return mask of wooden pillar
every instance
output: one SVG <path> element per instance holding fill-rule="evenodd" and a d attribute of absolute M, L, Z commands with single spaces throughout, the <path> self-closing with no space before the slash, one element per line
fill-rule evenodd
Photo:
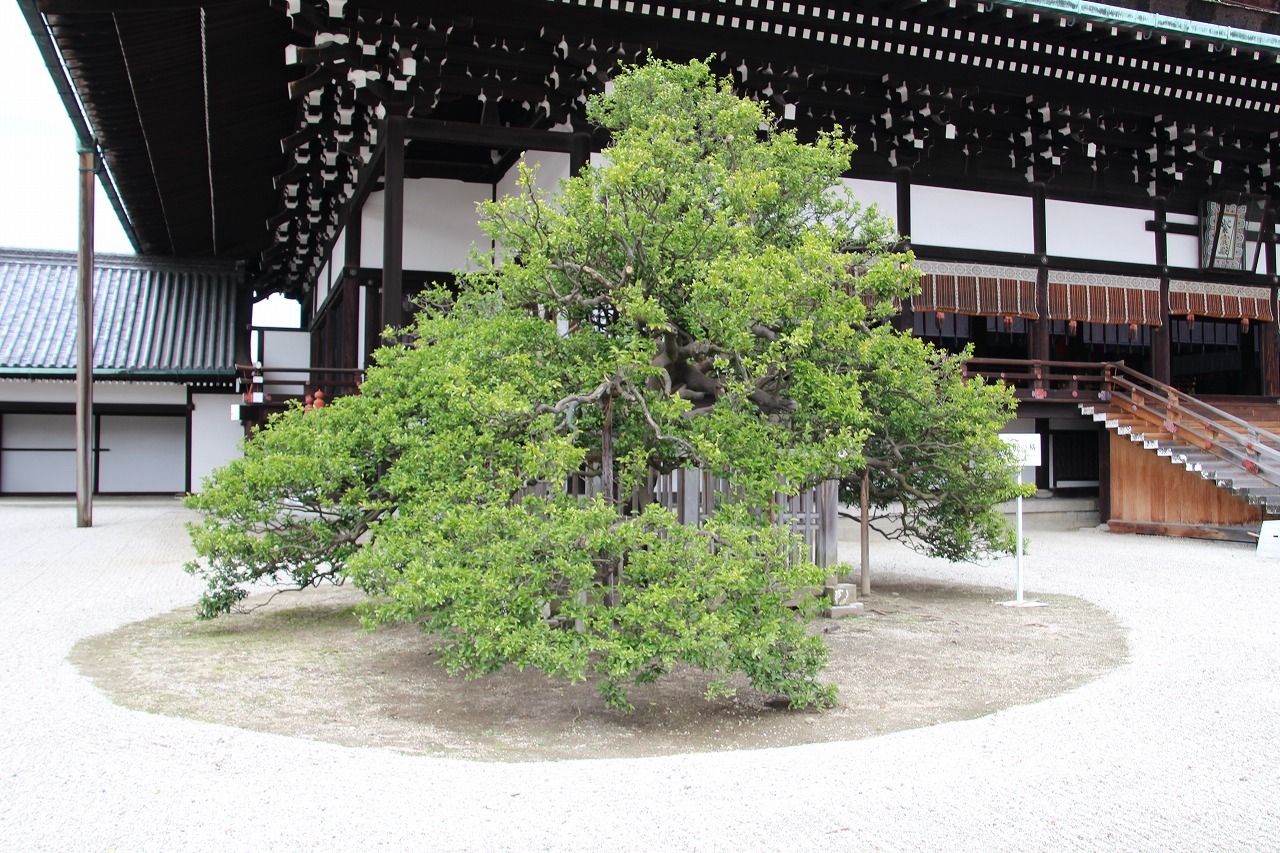
<path fill-rule="evenodd" d="M 1169 273 L 1167 255 L 1167 217 L 1166 200 L 1158 197 L 1155 201 L 1154 215 L 1155 223 L 1155 245 L 1156 263 L 1160 271 L 1159 310 L 1160 326 L 1152 330 L 1151 339 L 1151 357 L 1153 378 L 1162 383 L 1171 384 L 1172 380 L 1171 338 L 1171 319 L 1169 311 Z"/>
<path fill-rule="evenodd" d="M 359 282 L 354 267 L 347 267 L 342 276 L 341 320 L 342 325 L 341 340 L 341 350 L 339 366 L 347 369 L 360 367 L 360 355 L 358 351 L 358 344 L 360 329 L 360 316 L 361 310 Z"/>
<path fill-rule="evenodd" d="M 1265 396 L 1274 397 L 1280 396 L 1280 334 L 1276 328 L 1280 320 L 1279 316 L 1278 319 L 1258 325 L 1261 393 Z M 1277 284 L 1272 284 L 1269 290 L 1269 297 L 1273 313 L 1276 313 L 1277 297 Z M 1269 249 L 1274 255 L 1274 245 Z"/>
<path fill-rule="evenodd" d="M 1029 337 L 1029 354 L 1032 359 L 1048 360 L 1050 356 L 1050 337 L 1049 294 L 1045 184 L 1036 182 L 1032 186 L 1034 251 L 1038 264 L 1036 284 L 1036 309 L 1039 316 L 1033 323 Z"/>
<path fill-rule="evenodd" d="M 591 143 L 590 135 L 585 132 L 575 132 L 572 137 L 572 142 L 570 154 L 570 177 L 577 177 L 585 166 L 590 163 Z"/>
<path fill-rule="evenodd" d="M 899 234 L 911 234 L 911 169 L 902 168 L 895 171 L 896 185 L 896 201 L 897 215 L 895 224 Z M 899 331 L 911 332 L 914 328 L 914 314 L 911 297 L 903 298 L 900 310 L 893 318 L 892 326 Z M 904 249 L 909 247 L 909 240 L 904 245 Z"/>
<path fill-rule="evenodd" d="M 399 328 L 404 325 L 403 294 L 403 252 L 405 153 L 405 115 L 388 115 L 385 126 L 383 268 L 381 307 L 381 325 Z"/>
<path fill-rule="evenodd" d="M 247 282 L 245 263 L 241 261 L 236 264 L 237 276 L 237 287 L 235 303 L 234 360 L 236 364 L 249 365 L 252 359 L 251 350 L 253 291 Z"/>
<path fill-rule="evenodd" d="M 870 557 L 869 549 L 870 529 L 869 521 L 870 509 L 870 479 L 869 468 L 864 468 L 861 479 L 860 492 L 860 590 L 863 597 L 870 596 L 871 590 Z"/>
<path fill-rule="evenodd" d="M 79 214 L 77 323 L 76 470 L 77 528 L 92 527 L 92 499 L 96 481 L 95 476 L 93 430 L 93 313 L 94 205 L 95 175 L 97 165 L 96 148 L 92 141 L 82 141 L 79 150 Z"/>

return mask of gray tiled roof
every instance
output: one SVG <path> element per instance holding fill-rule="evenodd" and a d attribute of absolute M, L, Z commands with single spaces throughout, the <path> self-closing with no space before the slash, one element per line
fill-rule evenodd
<path fill-rule="evenodd" d="M 234 374 L 234 338 L 237 273 L 232 266 L 114 255 L 98 255 L 94 267 L 94 369 L 105 373 L 178 377 Z M 77 270 L 75 253 L 0 249 L 0 376 L 74 373 L 76 356 L 76 304 Z"/>

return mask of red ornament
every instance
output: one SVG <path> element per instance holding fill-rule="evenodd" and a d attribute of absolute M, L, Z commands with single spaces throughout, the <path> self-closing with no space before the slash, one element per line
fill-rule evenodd
<path fill-rule="evenodd" d="M 1250 328 L 1250 318 L 1244 316 L 1241 320 L 1241 329 L 1244 333 L 1248 333 Z"/>
<path fill-rule="evenodd" d="M 1068 321 L 1068 330 L 1069 334 L 1074 336 L 1077 332 L 1078 328 L 1078 323 L 1075 319 Z"/>

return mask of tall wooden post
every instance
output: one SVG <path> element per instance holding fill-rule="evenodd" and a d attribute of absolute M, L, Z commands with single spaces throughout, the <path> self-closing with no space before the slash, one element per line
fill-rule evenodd
<path fill-rule="evenodd" d="M 869 524 L 870 502 L 870 481 L 869 468 L 864 468 L 862 475 L 860 494 L 860 574 L 861 596 L 871 595 L 870 561 L 869 546 L 870 528 Z"/>
<path fill-rule="evenodd" d="M 1047 230 L 1046 189 L 1044 184 L 1038 182 L 1032 185 L 1034 251 L 1037 257 L 1036 304 L 1038 318 L 1031 326 L 1029 338 L 1030 357 L 1039 360 L 1048 360 L 1050 356 L 1050 330 L 1052 321 L 1049 316 L 1049 276 L 1047 246 Z"/>
<path fill-rule="evenodd" d="M 1278 341 L 1277 325 L 1280 324 L 1280 317 L 1268 323 L 1259 322 L 1259 352 L 1261 379 L 1261 395 L 1272 397 L 1280 396 L 1280 347 Z M 1273 283 L 1268 290 L 1270 303 L 1275 313 L 1277 303 L 1277 286 Z"/>
<path fill-rule="evenodd" d="M 588 133 L 580 131 L 573 133 L 570 154 L 570 177 L 577 177 L 585 166 L 589 164 L 591 152 L 591 138 Z"/>
<path fill-rule="evenodd" d="M 91 141 L 83 141 L 79 147 L 80 198 L 79 212 L 77 326 L 76 469 L 77 528 L 92 527 L 92 498 L 94 489 L 92 389 L 93 377 L 93 262 L 94 199 L 96 162 L 96 148 Z"/>
<path fill-rule="evenodd" d="M 382 326 L 402 327 L 404 323 L 403 298 L 403 252 L 406 119 L 403 115 L 392 114 L 387 117 L 385 128 L 384 181 L 383 283 L 382 290 Z"/>
<path fill-rule="evenodd" d="M 1166 384 L 1172 384 L 1172 368 L 1171 347 L 1172 341 L 1169 290 L 1169 278 L 1167 238 L 1167 201 L 1161 196 L 1155 200 L 1154 210 L 1156 263 L 1160 270 L 1159 297 L 1159 313 L 1160 325 L 1152 330 L 1151 339 L 1151 368 L 1153 379 Z"/>

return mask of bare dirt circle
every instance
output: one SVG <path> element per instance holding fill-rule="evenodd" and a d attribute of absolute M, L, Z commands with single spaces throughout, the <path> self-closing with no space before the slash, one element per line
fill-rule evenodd
<path fill-rule="evenodd" d="M 824 679 L 839 686 L 838 706 L 825 712 L 796 711 L 741 684 L 735 696 L 705 701 L 706 675 L 681 669 L 659 683 L 630 690 L 636 710 L 628 715 L 606 707 L 591 683 L 572 685 L 514 669 L 473 681 L 451 676 L 437 663 L 428 638 L 409 625 L 362 630 L 353 612 L 362 595 L 353 589 L 327 587 L 279 597 L 267 607 L 210 622 L 196 621 L 192 609 L 181 609 L 79 642 L 71 654 L 71 661 L 117 704 L 139 710 L 348 745 L 477 760 L 516 761 L 648 756 L 850 740 L 982 715 L 1057 695 L 1099 677 L 1125 662 L 1127 651 L 1123 629 L 1106 610 L 1067 596 L 1038 596 L 1051 606 L 1032 609 L 996 607 L 1007 592 L 898 578 L 884 582 L 864 601 L 865 615 L 837 621 L 818 619 L 812 628 L 823 633 L 832 654 Z"/>

